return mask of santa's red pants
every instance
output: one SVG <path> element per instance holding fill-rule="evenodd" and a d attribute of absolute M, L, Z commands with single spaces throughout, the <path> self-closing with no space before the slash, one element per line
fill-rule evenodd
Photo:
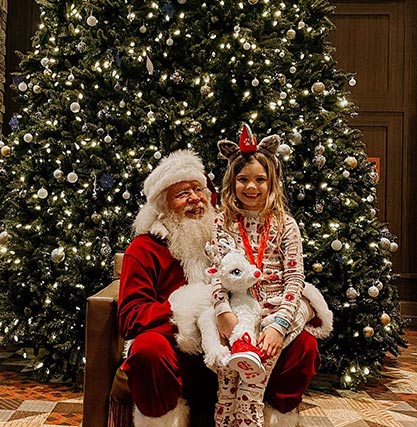
<path fill-rule="evenodd" d="M 126 372 L 133 400 L 140 411 L 144 416 L 158 417 L 163 415 L 175 407 L 180 396 L 184 397 L 189 403 L 192 409 L 201 413 L 210 413 L 217 398 L 217 376 L 203 364 L 203 357 L 185 354 L 178 351 L 175 347 L 175 342 L 156 332 L 145 332 L 136 337 L 131 347 L 129 356 L 123 364 L 122 369 Z M 319 354 L 316 340 L 310 333 L 303 331 L 282 353 L 272 373 L 265 395 L 265 400 L 281 412 L 288 412 L 297 406 L 301 402 L 302 397 L 319 366 Z"/>

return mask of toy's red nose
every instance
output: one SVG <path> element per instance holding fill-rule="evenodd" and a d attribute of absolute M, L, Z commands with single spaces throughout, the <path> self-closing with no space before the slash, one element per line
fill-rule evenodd
<path fill-rule="evenodd" d="M 253 273 L 255 278 L 259 278 L 261 274 L 261 271 L 257 269 L 258 270 L 253 271 L 255 272 Z"/>

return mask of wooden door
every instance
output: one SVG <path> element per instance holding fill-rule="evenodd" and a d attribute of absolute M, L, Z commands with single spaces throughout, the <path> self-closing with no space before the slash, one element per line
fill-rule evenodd
<path fill-rule="evenodd" d="M 357 84 L 351 90 L 351 98 L 359 107 L 359 116 L 351 121 L 351 125 L 362 130 L 368 156 L 378 159 L 380 170 L 380 179 L 377 190 L 379 213 L 379 218 L 389 224 L 389 228 L 398 238 L 399 250 L 394 256 L 394 270 L 399 276 L 397 282 L 400 294 L 402 314 L 417 325 L 417 211 L 415 194 L 417 189 L 417 116 L 416 112 L 417 86 L 417 66 L 416 54 L 417 32 L 415 24 L 417 17 L 417 3 L 413 0 L 369 1 L 346 1 L 332 0 L 337 10 L 333 19 L 337 29 L 331 34 L 330 40 L 336 48 L 335 56 L 341 69 L 356 73 Z"/>

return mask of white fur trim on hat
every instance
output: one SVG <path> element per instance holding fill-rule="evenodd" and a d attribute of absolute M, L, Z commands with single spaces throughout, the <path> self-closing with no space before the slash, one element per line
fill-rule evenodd
<path fill-rule="evenodd" d="M 144 183 L 144 193 L 147 199 L 147 202 L 153 205 L 158 196 L 163 191 L 172 185 L 184 181 L 198 181 L 202 186 L 206 186 L 206 178 L 204 174 L 204 167 L 201 160 L 195 152 L 191 150 L 177 150 L 161 160 L 159 164 L 146 179 Z"/>

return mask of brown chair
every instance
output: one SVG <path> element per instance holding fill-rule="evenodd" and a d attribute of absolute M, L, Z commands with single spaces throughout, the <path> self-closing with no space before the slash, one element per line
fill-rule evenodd
<path fill-rule="evenodd" d="M 83 427 L 130 427 L 131 421 L 132 403 L 125 374 L 119 369 L 122 359 L 124 341 L 119 335 L 117 325 L 117 305 L 119 286 L 119 280 L 123 255 L 120 253 L 115 255 L 114 266 L 114 279 L 112 283 L 102 290 L 87 299 L 86 330 L 86 358 L 84 378 L 83 415 Z"/>

